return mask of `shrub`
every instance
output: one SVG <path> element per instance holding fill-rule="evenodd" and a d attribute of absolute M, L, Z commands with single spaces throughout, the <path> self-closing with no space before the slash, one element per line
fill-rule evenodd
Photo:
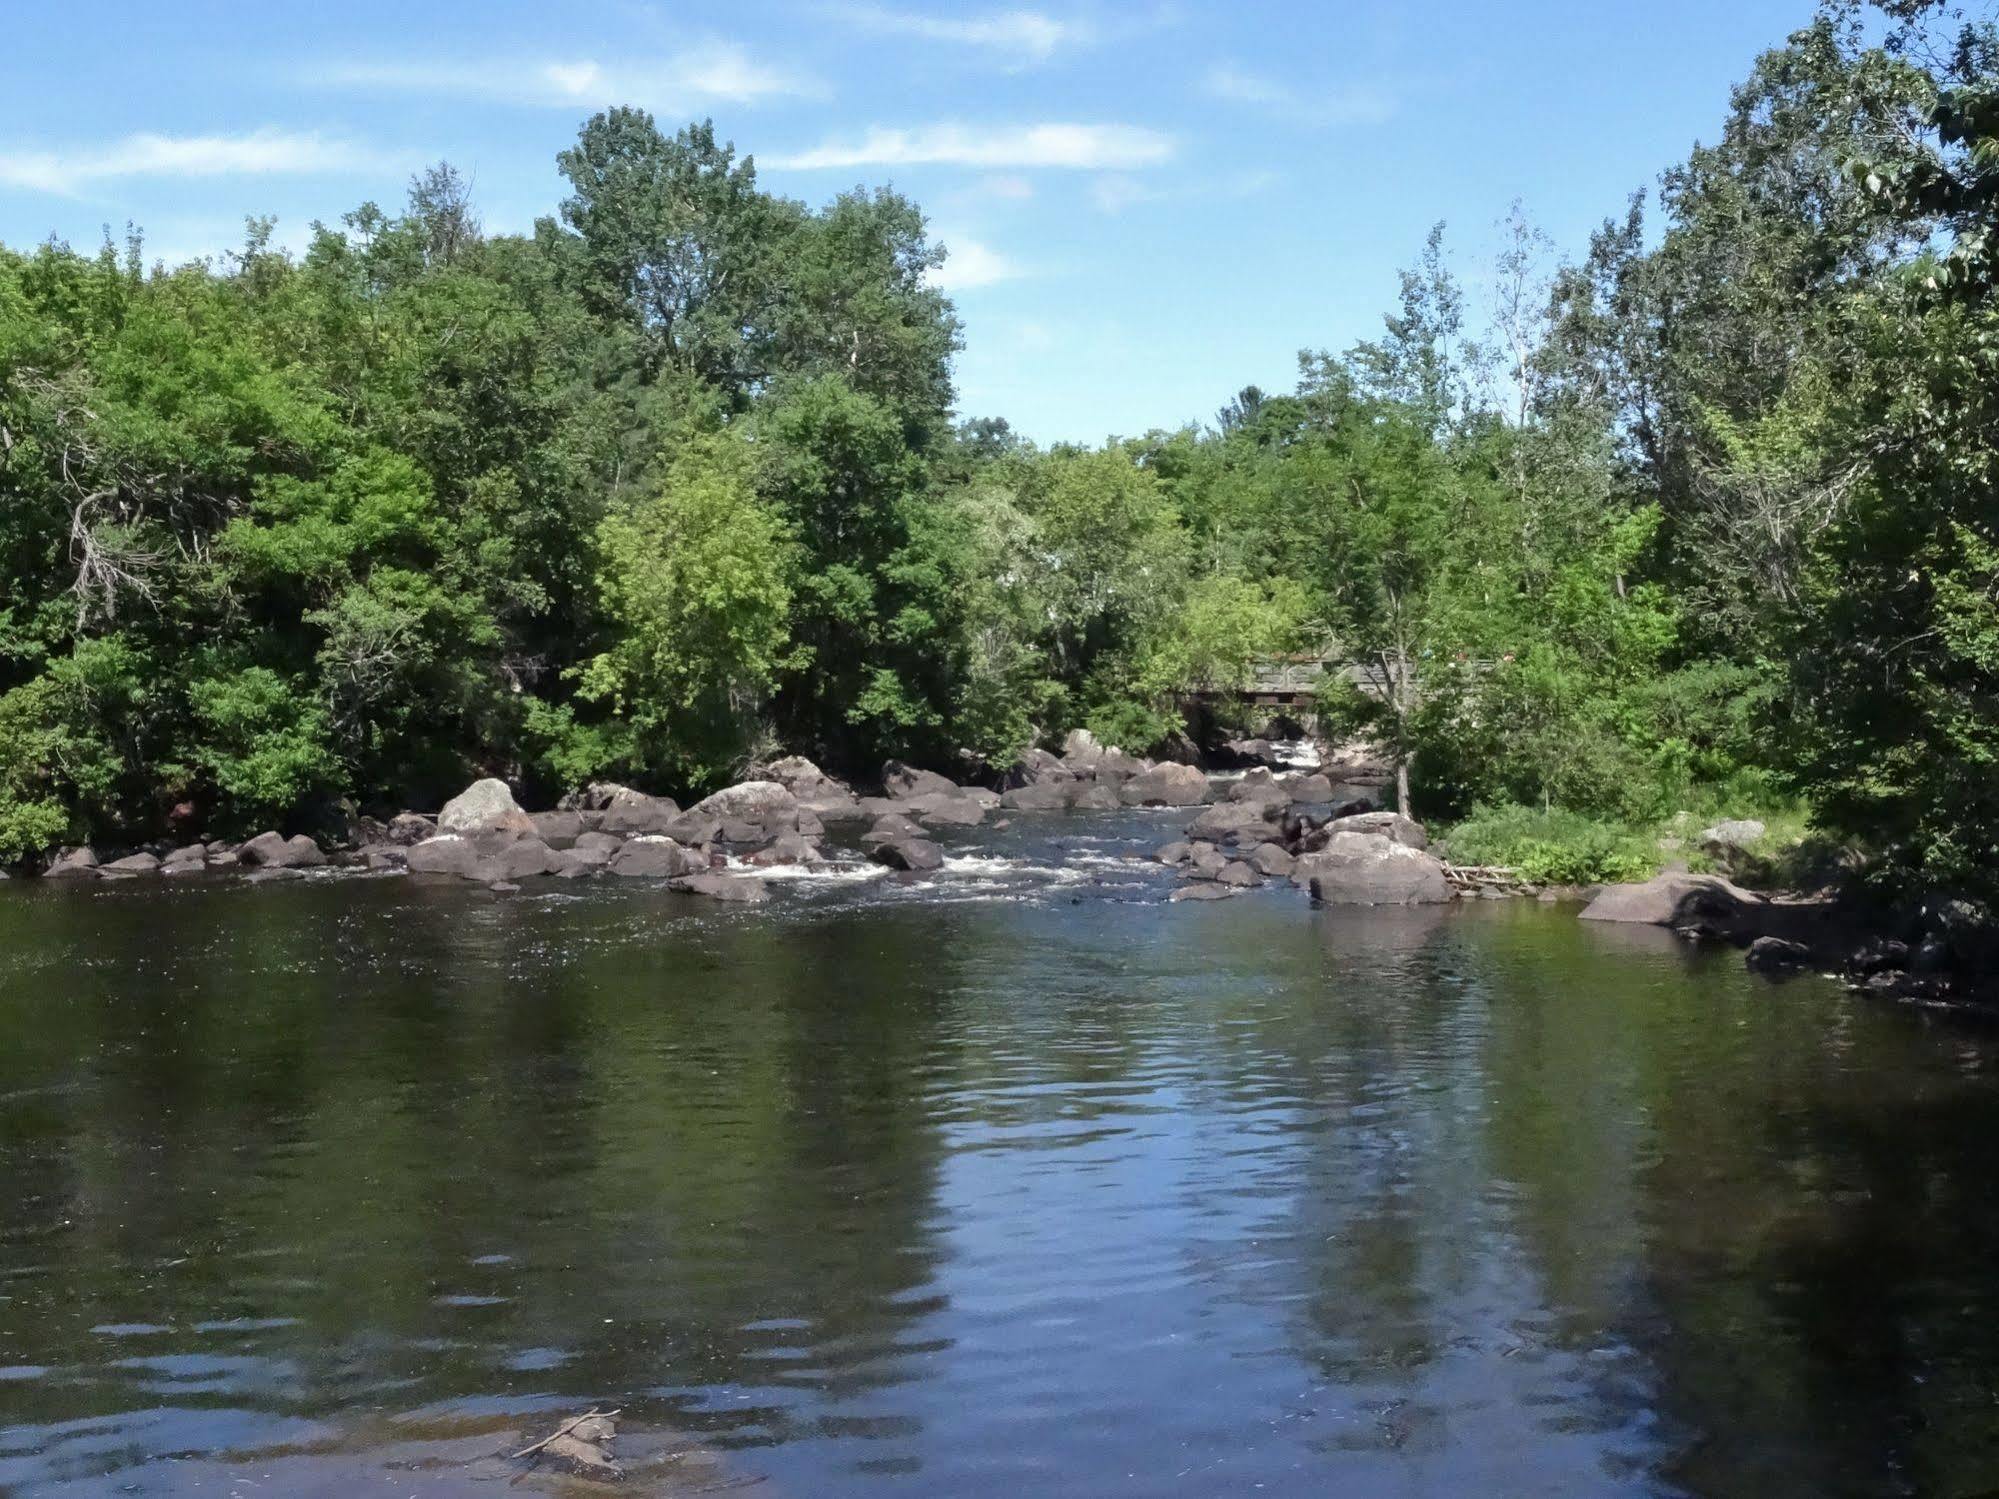
<path fill-rule="evenodd" d="M 1508 805 L 1480 808 L 1448 832 L 1449 857 L 1459 863 L 1511 868 L 1529 882 L 1551 884 L 1615 883 L 1644 879 L 1657 871 L 1657 847 L 1645 836 L 1627 827 L 1562 810 L 1537 810 Z"/>

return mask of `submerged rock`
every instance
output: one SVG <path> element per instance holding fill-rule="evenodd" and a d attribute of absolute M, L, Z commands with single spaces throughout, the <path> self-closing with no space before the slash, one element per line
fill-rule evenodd
<path fill-rule="evenodd" d="M 1813 960 L 1812 950 L 1802 943 L 1774 936 L 1762 936 L 1751 943 L 1745 955 L 1745 965 L 1753 971 L 1770 972 L 1786 971 L 1809 965 Z"/>
<path fill-rule="evenodd" d="M 1183 886 L 1174 890 L 1168 898 L 1172 902 L 1218 900 L 1231 898 L 1239 892 L 1234 887 L 1217 883 L 1208 882 Z"/>
<path fill-rule="evenodd" d="M 765 881 L 754 877 L 738 876 L 709 872 L 705 872 L 674 879 L 668 887 L 682 893 L 693 894 L 724 902 L 755 904 L 766 903 L 771 897 Z"/>

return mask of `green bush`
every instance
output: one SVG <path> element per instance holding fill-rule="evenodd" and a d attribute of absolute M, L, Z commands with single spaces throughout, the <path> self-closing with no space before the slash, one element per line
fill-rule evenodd
<path fill-rule="evenodd" d="M 1656 846 L 1648 837 L 1627 827 L 1560 810 L 1541 811 L 1510 805 L 1480 808 L 1448 832 L 1448 852 L 1454 863 L 1511 868 L 1528 882 L 1546 884 L 1618 883 L 1648 878 L 1659 867 Z"/>

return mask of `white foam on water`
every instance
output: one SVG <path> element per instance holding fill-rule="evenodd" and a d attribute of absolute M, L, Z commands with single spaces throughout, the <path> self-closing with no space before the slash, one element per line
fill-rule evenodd
<path fill-rule="evenodd" d="M 818 884 L 856 884 L 878 880 L 890 873 L 888 867 L 871 863 L 841 862 L 818 864 L 785 864 L 760 867 L 732 857 L 727 861 L 726 870 L 730 874 L 760 878 L 775 883 Z"/>

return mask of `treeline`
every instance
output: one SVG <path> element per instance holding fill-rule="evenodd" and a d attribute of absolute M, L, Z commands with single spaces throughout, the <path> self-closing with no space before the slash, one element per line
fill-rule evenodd
<path fill-rule="evenodd" d="M 84 836 L 307 821 L 344 798 L 366 806 L 430 805 L 485 770 L 549 797 L 595 776 L 699 790 L 780 749 L 863 770 L 891 755 L 960 769 L 967 754 L 996 767 L 1077 725 L 1138 751 L 1181 739 L 1186 689 L 1237 687 L 1258 654 L 1331 643 L 1371 669 L 1375 691 L 1330 696 L 1333 725 L 1374 736 L 1432 815 L 1514 804 L 1640 823 L 1701 800 L 1804 796 L 1821 825 L 1899 871 L 1960 880 L 1999 868 L 1999 616 L 1993 189 L 1999 155 L 1994 32 L 1928 0 L 1836 1 L 1740 87 L 1718 140 L 1666 175 L 1650 225 L 1637 198 L 1567 264 L 1516 214 L 1478 327 L 1434 234 L 1377 341 L 1304 357 L 1294 393 L 1243 392 L 1207 427 L 1041 451 L 996 419 L 957 420 L 949 366 L 961 337 L 919 209 L 891 191 L 852 191 L 815 210 L 776 195 L 705 125 L 667 135 L 634 109 L 595 116 L 559 160 L 571 193 L 530 235 L 487 235 L 450 167 L 421 175 L 399 215 L 365 204 L 295 257 L 272 250 L 266 223 L 223 266 L 145 267 L 142 246 L 0 252 L 0 861 Z"/>

